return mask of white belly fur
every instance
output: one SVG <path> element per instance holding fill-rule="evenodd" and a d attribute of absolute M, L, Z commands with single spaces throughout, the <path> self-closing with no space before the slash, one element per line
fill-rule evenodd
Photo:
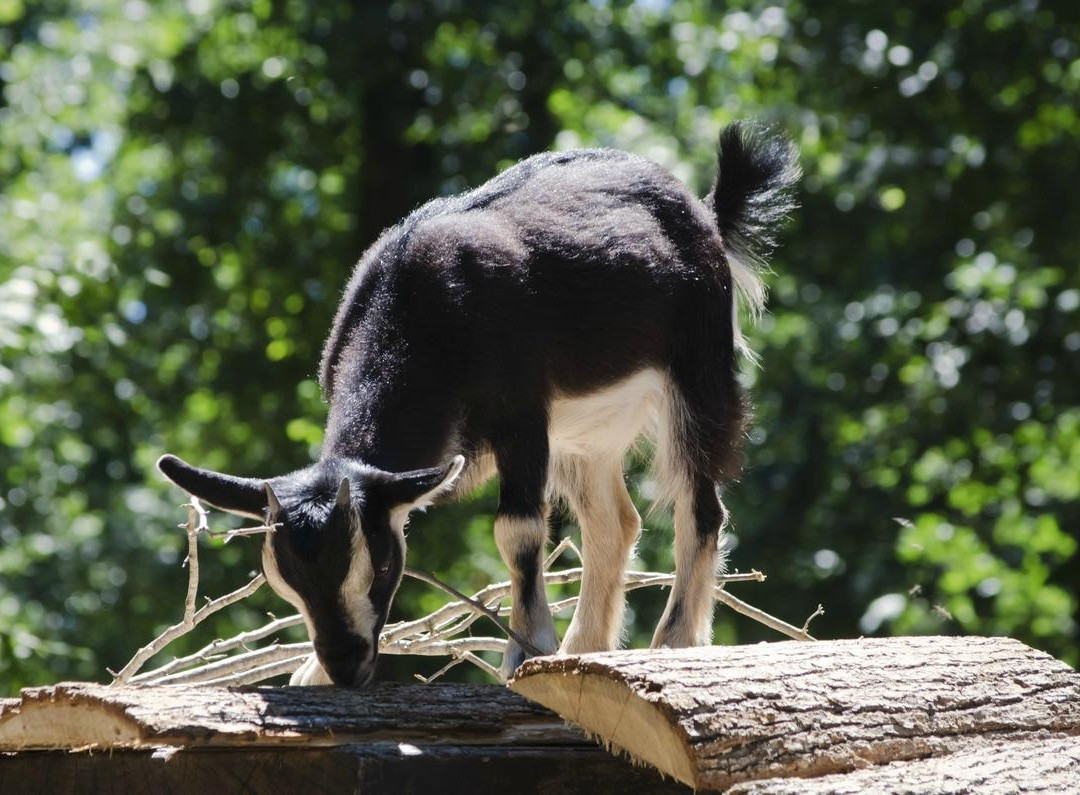
<path fill-rule="evenodd" d="M 656 369 L 648 368 L 597 392 L 570 397 L 556 397 L 549 406 L 549 445 L 553 457 L 577 456 L 614 458 L 619 459 L 643 432 L 654 432 L 658 413 L 670 394 L 666 376 Z"/>

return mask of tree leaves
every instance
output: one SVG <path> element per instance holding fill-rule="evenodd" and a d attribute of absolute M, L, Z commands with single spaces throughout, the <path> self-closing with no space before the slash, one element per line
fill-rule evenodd
<path fill-rule="evenodd" d="M 183 586 L 177 492 L 152 477 L 152 462 L 164 451 L 244 475 L 284 471 L 307 463 L 317 450 L 325 410 L 315 380 L 318 352 L 351 265 L 382 228 L 432 196 L 478 184 L 520 157 L 549 148 L 596 144 L 622 147 L 660 161 L 703 194 L 715 173 L 715 135 L 728 120 L 752 116 L 781 123 L 799 143 L 806 176 L 799 209 L 772 267 L 770 313 L 751 334 L 764 369 L 745 373 L 757 404 L 744 477 L 725 497 L 734 518 L 731 566 L 760 568 L 783 585 L 761 607 L 787 613 L 795 586 L 805 604 L 826 603 L 819 634 L 848 637 L 880 597 L 874 631 L 1008 632 L 1077 663 L 1080 414 L 1077 381 L 1080 238 L 1072 182 L 1080 167 L 1076 108 L 1080 84 L 1080 20 L 1066 7 L 958 2 L 930 7 L 778 4 L 527 2 L 476 10 L 463 3 L 328 3 L 52 2 L 0 4 L 0 415 L 0 680 L 8 686 L 99 676 L 176 615 Z M 410 562 L 471 588 L 502 571 L 490 534 L 495 485 L 468 503 L 421 516 Z M 258 563 L 254 544 L 234 544 L 204 556 L 204 584 L 225 591 Z M 670 518 L 660 516 L 638 546 L 645 566 L 670 566 Z M 631 599 L 631 642 L 646 642 L 661 605 L 644 594 Z M 718 637 L 756 640 L 753 629 L 721 615 Z M 645 506 L 649 480 L 637 458 L 630 478 Z M 257 620 L 240 608 L 220 629 L 233 632 Z M 396 609 L 409 615 L 423 597 L 405 590 Z M 556 533 L 573 529 L 568 517 L 556 515 Z"/>

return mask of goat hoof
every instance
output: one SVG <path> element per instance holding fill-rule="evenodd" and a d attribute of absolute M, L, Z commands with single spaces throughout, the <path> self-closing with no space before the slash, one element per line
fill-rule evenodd
<path fill-rule="evenodd" d="M 518 667 L 529 655 L 514 641 L 510 641 L 507 649 L 503 656 L 502 663 L 500 667 L 500 673 L 504 680 L 511 678 Z"/>

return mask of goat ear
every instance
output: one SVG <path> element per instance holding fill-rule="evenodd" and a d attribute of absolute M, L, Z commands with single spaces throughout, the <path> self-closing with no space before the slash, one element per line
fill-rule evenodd
<path fill-rule="evenodd" d="M 275 523 L 281 510 L 281 506 L 271 485 L 268 481 L 264 481 L 263 484 L 266 506 L 266 520 L 269 525 Z"/>
<path fill-rule="evenodd" d="M 157 468 L 166 478 L 192 495 L 219 509 L 242 516 L 265 520 L 269 493 L 265 480 L 251 478 L 241 478 L 191 466 L 176 456 L 166 455 L 157 460 Z"/>
<path fill-rule="evenodd" d="M 336 501 L 336 505 L 340 508 L 347 510 L 351 508 L 351 490 L 349 478 L 345 477 L 340 481 Z"/>
<path fill-rule="evenodd" d="M 437 497 L 451 490 L 464 468 L 465 458 L 458 454 L 447 466 L 391 474 L 384 487 L 386 494 L 393 505 L 411 510 L 427 508 Z"/>

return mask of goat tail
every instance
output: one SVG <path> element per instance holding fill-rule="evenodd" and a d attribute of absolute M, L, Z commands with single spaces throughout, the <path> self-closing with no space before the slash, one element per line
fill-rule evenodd
<path fill-rule="evenodd" d="M 727 256 L 728 264 L 735 286 L 755 316 L 764 308 L 765 290 L 761 275 L 776 245 L 776 235 L 782 221 L 798 206 L 793 191 L 801 176 L 797 148 L 788 137 L 756 122 L 734 122 L 721 132 L 718 147 L 718 171 L 716 181 L 704 202 L 714 210 Z M 751 356 L 736 327 L 736 343 L 744 353 Z"/>

